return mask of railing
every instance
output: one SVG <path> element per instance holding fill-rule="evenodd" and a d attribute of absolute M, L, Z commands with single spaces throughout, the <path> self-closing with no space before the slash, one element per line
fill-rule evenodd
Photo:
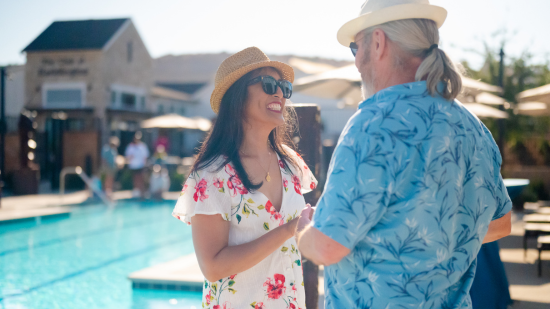
<path fill-rule="evenodd" d="M 60 174 L 60 197 L 63 198 L 65 189 L 65 176 L 69 174 L 75 174 L 79 176 L 85 183 L 89 189 L 99 197 L 106 205 L 110 206 L 114 206 L 114 202 L 107 197 L 101 190 L 100 188 L 96 188 L 89 177 L 84 173 L 82 173 L 82 168 L 79 166 L 75 167 L 67 167 L 63 168 Z"/>

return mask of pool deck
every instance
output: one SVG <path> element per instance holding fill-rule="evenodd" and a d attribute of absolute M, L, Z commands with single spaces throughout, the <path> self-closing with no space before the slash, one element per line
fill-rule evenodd
<path fill-rule="evenodd" d="M 10 221 L 15 221 L 35 218 L 39 218 L 63 215 L 67 215 L 79 204 L 84 203 L 89 197 L 91 193 L 87 190 L 79 191 L 62 195 L 56 194 L 44 194 L 4 197 L 1 199 L 0 212 L 0 224 Z M 131 199 L 131 191 L 119 191 L 113 193 L 114 200 Z M 168 192 L 163 195 L 163 199 L 168 200 L 176 200 L 179 196 L 179 192 Z"/>
<path fill-rule="evenodd" d="M 204 282 L 204 278 L 200 270 L 195 254 L 190 254 L 171 261 L 150 267 L 131 273 L 128 277 L 132 282 L 134 288 L 173 290 L 183 290 L 202 291 L 202 287 Z"/>
<path fill-rule="evenodd" d="M 523 227 L 522 214 L 514 214 L 512 231 L 511 235 L 499 241 L 500 249 L 500 255 L 505 267 L 510 285 L 510 294 L 515 303 L 509 308 L 534 309 L 550 308 L 550 252 L 543 252 L 542 256 L 543 264 L 543 276 L 538 279 L 536 261 L 538 253 L 531 242 L 525 259 L 522 245 Z M 145 288 L 169 290 L 195 290 L 200 291 L 204 280 L 194 253 L 174 260 L 147 268 L 130 274 L 129 278 L 133 283 L 134 288 Z M 323 267 L 319 269 L 319 309 L 324 309 L 324 282 Z"/>

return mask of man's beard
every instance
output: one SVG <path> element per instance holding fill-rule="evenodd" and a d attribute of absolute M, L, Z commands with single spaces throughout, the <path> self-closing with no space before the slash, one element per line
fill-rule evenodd
<path fill-rule="evenodd" d="M 375 69 L 371 67 L 369 67 L 367 72 L 369 79 L 367 82 L 364 77 L 362 80 L 361 87 L 362 99 L 364 100 L 368 99 L 374 95 L 375 93 L 374 81 L 376 73 L 375 74 Z"/>

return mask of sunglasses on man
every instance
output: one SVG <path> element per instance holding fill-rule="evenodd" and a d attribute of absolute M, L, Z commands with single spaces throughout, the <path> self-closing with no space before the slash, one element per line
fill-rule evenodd
<path fill-rule="evenodd" d="M 288 81 L 282 79 L 278 80 L 271 76 L 259 76 L 248 81 L 248 85 L 257 84 L 255 83 L 262 82 L 262 88 L 265 93 L 269 95 L 274 95 L 277 91 L 277 86 L 282 90 L 283 98 L 288 99 L 292 96 L 292 84 Z"/>
<path fill-rule="evenodd" d="M 356 57 L 357 51 L 358 51 L 358 47 L 356 43 L 355 42 L 351 42 L 349 48 L 350 46 L 350 49 L 354 57 Z"/>

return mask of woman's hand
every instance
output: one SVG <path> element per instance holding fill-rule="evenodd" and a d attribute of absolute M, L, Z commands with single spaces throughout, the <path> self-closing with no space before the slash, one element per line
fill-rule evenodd
<path fill-rule="evenodd" d="M 301 214 L 299 218 L 297 229 L 296 231 L 297 233 L 303 230 L 311 221 L 314 211 L 310 204 L 306 204 L 306 208 L 303 209 Z"/>

